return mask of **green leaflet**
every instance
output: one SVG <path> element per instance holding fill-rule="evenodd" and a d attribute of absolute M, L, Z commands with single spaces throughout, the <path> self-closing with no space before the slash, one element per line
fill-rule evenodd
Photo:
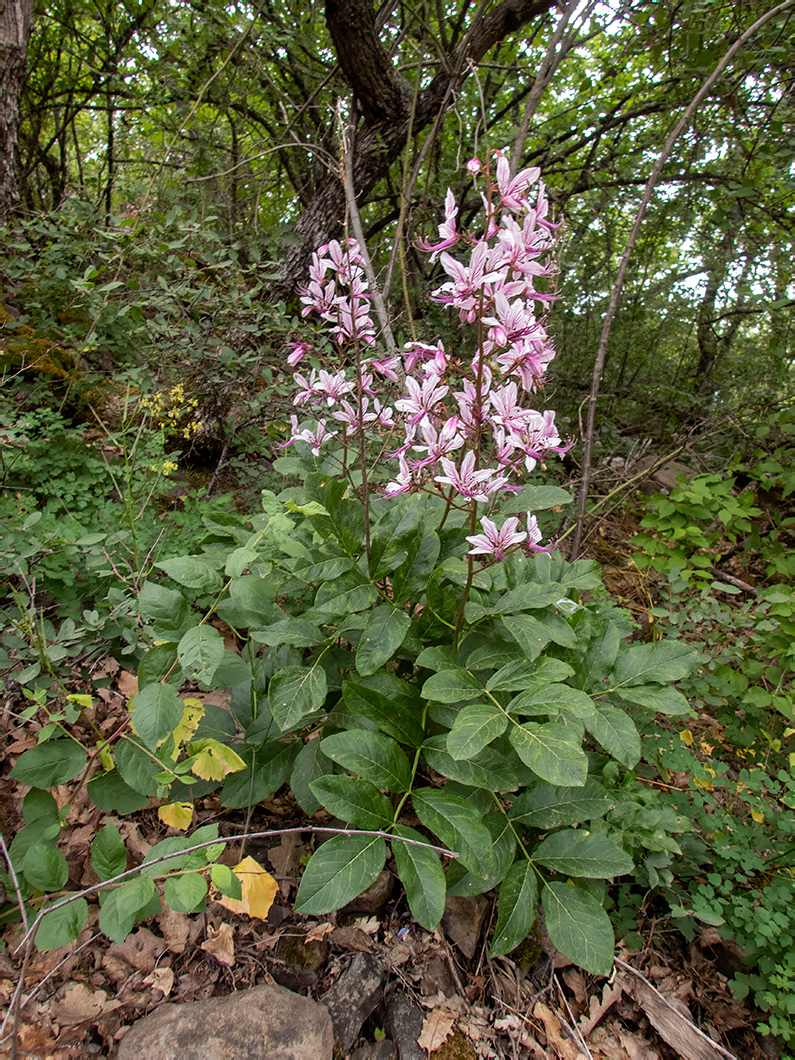
<path fill-rule="evenodd" d="M 528 936 L 535 920 L 538 906 L 538 888 L 535 870 L 529 861 L 522 859 L 511 866 L 500 888 L 498 908 L 498 916 L 489 955 L 493 957 L 507 954 Z"/>
<path fill-rule="evenodd" d="M 370 830 L 382 830 L 391 826 L 394 817 L 389 799 L 367 780 L 345 775 L 330 775 L 311 782 L 310 787 L 313 794 L 332 815 L 350 823 L 355 827 Z"/>
<path fill-rule="evenodd" d="M 126 871 L 127 865 L 127 854 L 125 845 L 117 828 L 113 822 L 109 822 L 100 831 L 95 838 L 91 846 L 91 861 L 93 869 L 100 880 L 105 881 Z"/>
<path fill-rule="evenodd" d="M 45 914 L 36 933 L 35 941 L 37 949 L 41 952 L 47 952 L 61 947 L 75 940 L 86 925 L 88 917 L 88 904 L 84 898 L 78 898 L 54 912 Z M 65 894 L 62 898 L 69 897 Z"/>
<path fill-rule="evenodd" d="M 389 661 L 400 646 L 408 632 L 411 622 L 409 615 L 404 610 L 385 604 L 378 607 L 371 613 L 356 650 L 356 669 L 361 676 L 369 676 L 373 674 Z"/>
<path fill-rule="evenodd" d="M 425 787 L 412 792 L 412 804 L 421 822 L 443 841 L 445 845 L 458 853 L 463 863 L 477 875 L 486 875 L 493 869 L 494 859 L 489 831 L 483 823 L 480 813 L 465 799 L 444 790 Z"/>
<path fill-rule="evenodd" d="M 300 723 L 304 717 L 319 709 L 324 705 L 327 693 L 327 684 L 325 672 L 316 659 L 313 666 L 290 666 L 278 671 L 271 679 L 268 686 L 268 704 L 273 717 L 283 731 L 291 729 Z"/>
<path fill-rule="evenodd" d="M 429 930 L 434 930 L 443 916 L 446 896 L 446 882 L 439 856 L 430 849 L 393 841 L 392 849 L 400 879 L 405 889 L 412 914 L 419 924 Z M 394 833 L 396 839 L 401 837 L 426 842 L 425 837 L 414 829 L 403 826 L 395 826 Z"/>
<path fill-rule="evenodd" d="M 321 915 L 346 905 L 370 886 L 378 876 L 386 861 L 386 843 L 379 837 L 357 835 L 332 837 L 320 846 L 312 856 L 303 874 L 295 902 L 296 911 L 308 915 Z"/>
<path fill-rule="evenodd" d="M 618 687 L 655 682 L 661 684 L 677 681 L 687 676 L 697 659 L 697 653 L 686 644 L 676 641 L 663 641 L 654 643 L 634 645 L 621 652 L 618 656 L 610 680 L 612 687 Z"/>
<path fill-rule="evenodd" d="M 452 728 L 447 737 L 446 746 L 448 752 L 455 759 L 468 759 L 477 754 L 490 743 L 502 735 L 508 723 L 506 712 L 493 703 L 477 703 L 466 706 L 458 713 Z"/>
<path fill-rule="evenodd" d="M 584 784 L 587 776 L 588 762 L 581 745 L 581 735 L 570 726 L 555 722 L 544 724 L 527 722 L 522 725 L 516 725 L 511 728 L 509 738 L 522 761 L 542 779 L 554 784 L 580 786 Z"/>
<path fill-rule="evenodd" d="M 615 940 L 609 917 L 600 904 L 589 894 L 570 884 L 558 882 L 546 882 L 541 895 L 545 916 L 546 929 L 553 944 L 566 956 L 584 970 L 596 975 L 608 975 L 612 969 Z"/>
<path fill-rule="evenodd" d="M 160 562 L 154 565 L 164 571 L 174 581 L 183 586 L 201 593 L 218 593 L 223 586 L 223 578 L 216 570 L 205 561 L 192 557 L 178 557 Z"/>
<path fill-rule="evenodd" d="M 538 845 L 532 853 L 532 860 L 559 873 L 576 877 L 600 879 L 610 879 L 630 872 L 634 866 L 632 859 L 618 844 L 602 833 L 592 833 L 582 830 L 567 829 L 552 834 Z"/>
<path fill-rule="evenodd" d="M 79 743 L 68 739 L 55 739 L 40 744 L 23 752 L 9 774 L 12 779 L 35 788 L 50 788 L 74 779 L 83 770 L 88 757 Z"/>
<path fill-rule="evenodd" d="M 546 831 L 564 826 L 568 826 L 603 817 L 616 806 L 616 801 L 600 783 L 592 777 L 581 787 L 571 787 L 559 786 L 541 781 L 521 793 L 507 813 L 510 819 L 526 827 Z"/>
<path fill-rule="evenodd" d="M 355 773 L 374 784 L 376 788 L 394 792 L 407 791 L 411 784 L 412 771 L 407 755 L 392 738 L 382 733 L 364 729 L 352 729 L 328 737 L 321 741 L 321 747 L 324 754 L 347 770 Z"/>
<path fill-rule="evenodd" d="M 178 699 L 176 691 L 171 685 L 158 683 L 143 688 L 130 702 L 130 709 L 133 713 L 132 719 L 135 731 L 146 746 L 153 750 L 172 733 L 182 719 L 184 708 L 182 701 Z"/>
<path fill-rule="evenodd" d="M 634 722 L 625 711 L 596 700 L 593 712 L 587 716 L 583 715 L 583 723 L 586 728 L 609 754 L 627 768 L 632 769 L 640 759 L 641 751 L 640 735 Z"/>
<path fill-rule="evenodd" d="M 433 675 L 424 682 L 421 693 L 424 698 L 443 703 L 455 703 L 467 700 L 471 700 L 483 692 L 483 687 L 479 680 L 466 670 L 462 669 L 446 669 Z"/>

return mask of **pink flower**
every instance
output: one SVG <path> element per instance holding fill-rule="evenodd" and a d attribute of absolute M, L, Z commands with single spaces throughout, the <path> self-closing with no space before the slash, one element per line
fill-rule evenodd
<path fill-rule="evenodd" d="M 405 384 L 410 395 L 395 402 L 395 408 L 410 415 L 409 423 L 417 423 L 430 414 L 441 399 L 447 395 L 449 388 L 445 386 L 437 386 L 437 380 L 432 377 L 426 380 L 421 384 L 411 377 L 407 377 Z"/>
<path fill-rule="evenodd" d="M 291 351 L 288 355 L 287 362 L 291 367 L 295 367 L 303 358 L 307 354 L 311 352 L 312 348 L 311 343 L 298 341 L 287 343 L 287 347 Z"/>
<path fill-rule="evenodd" d="M 441 241 L 434 246 L 425 240 L 419 240 L 418 245 L 420 249 L 431 254 L 431 261 L 441 251 L 454 245 L 460 238 L 456 231 L 456 219 L 458 210 L 452 190 L 448 188 L 445 201 L 445 221 L 437 227 Z"/>
<path fill-rule="evenodd" d="M 413 485 L 411 469 L 402 453 L 399 457 L 399 472 L 395 480 L 387 484 L 384 490 L 384 496 L 389 497 L 393 497 L 408 491 Z"/>
<path fill-rule="evenodd" d="M 478 158 L 474 157 L 467 162 L 466 167 L 467 170 L 470 175 L 475 176 L 482 170 L 482 164 Z"/>
<path fill-rule="evenodd" d="M 516 211 L 530 208 L 526 193 L 530 185 L 539 179 L 540 169 L 536 167 L 528 168 L 521 171 L 514 177 L 510 178 L 510 164 L 504 153 L 499 151 L 497 155 L 496 173 L 497 177 L 497 185 L 501 198 L 501 204 L 504 208 Z"/>
<path fill-rule="evenodd" d="M 465 456 L 459 471 L 451 460 L 442 457 L 440 461 L 445 474 L 440 476 L 435 476 L 435 480 L 450 485 L 463 497 L 480 502 L 486 502 L 491 494 L 506 485 L 508 481 L 506 477 L 500 476 L 497 470 L 492 468 L 475 469 L 475 453 L 471 451 Z"/>
<path fill-rule="evenodd" d="M 469 551 L 469 555 L 491 555 L 498 561 L 504 560 L 511 547 L 526 540 L 528 535 L 524 532 L 517 530 L 519 520 L 516 516 L 508 518 L 502 528 L 498 529 L 495 523 L 486 516 L 481 519 L 482 534 L 467 536 L 467 540 L 474 546 Z"/>
<path fill-rule="evenodd" d="M 428 420 L 424 420 L 420 425 L 422 432 L 424 444 L 416 444 L 412 447 L 418 451 L 427 451 L 427 456 L 413 465 L 415 469 L 437 462 L 445 455 L 460 448 L 464 442 L 464 438 L 459 429 L 461 425 L 457 417 L 450 417 L 438 432 Z"/>
<path fill-rule="evenodd" d="M 550 548 L 541 546 L 542 534 L 538 526 L 537 518 L 529 512 L 527 514 L 528 538 L 526 547 L 533 551 L 544 551 L 549 552 Z"/>

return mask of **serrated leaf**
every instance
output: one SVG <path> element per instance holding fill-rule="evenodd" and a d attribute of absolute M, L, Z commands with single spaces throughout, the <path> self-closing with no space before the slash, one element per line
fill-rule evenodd
<path fill-rule="evenodd" d="M 130 709 L 133 715 L 132 719 L 135 730 L 140 739 L 148 748 L 155 750 L 160 743 L 173 733 L 182 720 L 184 709 L 182 701 L 178 699 L 175 689 L 167 684 L 155 684 L 143 688 L 130 702 Z"/>
<path fill-rule="evenodd" d="M 223 586 L 223 577 L 205 561 L 191 557 L 177 557 L 159 562 L 154 565 L 161 569 L 174 581 L 183 586 L 201 593 L 218 593 Z"/>
<path fill-rule="evenodd" d="M 188 744 L 187 753 L 195 758 L 190 770 L 197 776 L 206 780 L 221 780 L 230 774 L 243 770 L 247 768 L 246 762 L 230 747 L 214 739 L 202 739 Z"/>
<path fill-rule="evenodd" d="M 516 849 L 516 837 L 512 826 L 502 813 L 491 812 L 484 815 L 483 820 L 490 833 L 494 860 L 493 870 L 486 876 L 479 876 L 470 872 L 458 861 L 452 862 L 447 871 L 447 893 L 451 896 L 473 897 L 491 890 L 498 886 L 502 882 L 514 860 Z"/>
<path fill-rule="evenodd" d="M 223 639 L 217 628 L 205 624 L 191 628 L 180 639 L 177 650 L 180 663 L 186 675 L 204 685 L 211 685 L 215 673 L 223 659 L 225 650 Z"/>
<path fill-rule="evenodd" d="M 173 828 L 184 831 L 188 829 L 192 823 L 194 810 L 192 802 L 176 802 L 158 807 L 158 818 L 166 825 Z"/>
<path fill-rule="evenodd" d="M 462 862 L 476 875 L 485 876 L 492 871 L 494 863 L 490 834 L 477 809 L 463 798 L 443 790 L 426 787 L 412 791 L 412 804 L 419 820 L 449 848 L 458 853 Z"/>
<path fill-rule="evenodd" d="M 468 759 L 479 753 L 483 748 L 503 734 L 508 723 L 508 719 L 504 710 L 492 703 L 479 703 L 466 706 L 459 713 L 452 728 L 447 737 L 446 746 L 448 752 L 455 759 Z"/>
<path fill-rule="evenodd" d="M 394 817 L 389 799 L 368 781 L 355 777 L 339 775 L 331 775 L 314 780 L 310 785 L 312 792 L 332 815 L 359 828 L 373 830 L 381 830 L 391 825 Z"/>
<path fill-rule="evenodd" d="M 399 877 L 404 887 L 413 917 L 420 925 L 430 931 L 437 927 L 444 912 L 446 893 L 446 882 L 439 856 L 428 848 L 399 842 L 399 838 L 412 839 L 425 842 L 425 837 L 414 829 L 404 826 L 395 826 L 394 833 L 396 839 L 392 841 L 392 849 Z"/>
<path fill-rule="evenodd" d="M 88 783 L 86 788 L 88 796 L 97 807 L 106 812 L 113 812 L 121 815 L 136 812 L 146 806 L 149 800 L 147 795 L 142 795 L 125 783 L 117 769 L 113 769 L 109 772 L 95 775 Z"/>
<path fill-rule="evenodd" d="M 122 740 L 117 746 L 114 753 L 117 769 L 123 781 L 132 789 L 142 795 L 148 796 L 156 794 L 160 786 L 155 778 L 162 770 L 162 763 L 139 748 L 128 740 Z"/>
<path fill-rule="evenodd" d="M 35 940 L 37 949 L 41 952 L 48 952 L 66 945 L 77 938 L 87 923 L 88 915 L 88 904 L 84 898 L 76 898 L 75 900 L 51 913 L 46 913 L 37 929 Z"/>
<path fill-rule="evenodd" d="M 235 874 L 229 866 L 221 863 L 214 863 L 210 869 L 210 877 L 213 885 L 223 897 L 238 901 L 242 900 L 242 887 L 240 878 Z"/>
<path fill-rule="evenodd" d="M 87 759 L 86 752 L 79 743 L 69 739 L 58 739 L 45 742 L 23 752 L 8 775 L 19 783 L 38 788 L 51 788 L 74 779 L 84 769 Z"/>
<path fill-rule="evenodd" d="M 610 680 L 611 685 L 616 688 L 653 682 L 663 684 L 680 680 L 689 674 L 698 657 L 698 653 L 686 644 L 671 640 L 628 647 L 618 655 Z"/>
<path fill-rule="evenodd" d="M 191 872 L 181 875 L 168 877 L 164 882 L 164 897 L 167 904 L 173 911 L 183 913 L 194 913 L 204 908 L 204 900 L 208 891 L 208 884 L 206 878 L 198 872 Z"/>
<path fill-rule="evenodd" d="M 411 623 L 410 616 L 403 610 L 386 604 L 375 608 L 370 615 L 356 650 L 356 669 L 361 676 L 368 676 L 373 674 L 392 658 L 404 640 Z"/>
<path fill-rule="evenodd" d="M 634 722 L 625 711 L 596 700 L 593 713 L 588 716 L 583 716 L 583 725 L 607 752 L 628 769 L 632 769 L 640 759 L 641 751 L 640 736 Z"/>
<path fill-rule="evenodd" d="M 28 849 L 22 861 L 22 869 L 28 883 L 37 890 L 44 892 L 60 890 L 67 882 L 69 874 L 68 866 L 65 857 L 57 847 L 42 843 L 36 843 Z"/>
<path fill-rule="evenodd" d="M 306 915 L 321 915 L 342 907 L 359 895 L 373 883 L 383 868 L 386 858 L 386 844 L 381 837 L 354 835 L 347 836 L 339 835 L 327 840 L 311 857 L 301 880 L 295 902 L 296 911 Z"/>
<path fill-rule="evenodd" d="M 153 622 L 155 631 L 166 640 L 178 640 L 187 626 L 198 621 L 198 617 L 193 615 L 187 601 L 178 590 L 169 589 L 152 581 L 146 581 L 138 597 L 138 605 L 141 615 L 145 620 Z"/>
<path fill-rule="evenodd" d="M 524 791 L 508 811 L 508 818 L 526 827 L 546 831 L 564 826 L 568 826 L 603 817 L 616 806 L 616 801 L 600 783 L 593 778 L 589 778 L 583 787 L 558 786 L 541 781 Z"/>
<path fill-rule="evenodd" d="M 530 862 L 524 859 L 514 863 L 510 868 L 500 888 L 498 906 L 498 915 L 489 956 L 501 956 L 510 952 L 528 936 L 536 917 L 538 905 L 538 889 L 535 870 Z"/>
<path fill-rule="evenodd" d="M 554 722 L 543 724 L 528 722 L 511 727 L 509 738 L 522 761 L 542 779 L 554 784 L 580 786 L 584 784 L 587 776 L 588 762 L 581 745 L 581 736 L 570 727 Z"/>
<path fill-rule="evenodd" d="M 561 874 L 594 879 L 610 879 L 630 872 L 634 866 L 632 859 L 618 844 L 602 833 L 591 833 L 581 830 L 567 829 L 552 834 L 538 845 L 532 854 L 532 859 Z"/>
<path fill-rule="evenodd" d="M 106 881 L 126 871 L 127 867 L 127 853 L 125 844 L 114 822 L 109 822 L 99 832 L 91 845 L 91 862 L 95 873 L 101 881 Z"/>
<path fill-rule="evenodd" d="M 245 914 L 259 919 L 266 920 L 275 897 L 278 892 L 278 883 L 254 858 L 248 856 L 232 868 L 231 872 L 238 884 L 240 892 L 239 898 L 230 895 L 216 883 L 215 873 L 212 874 L 213 881 L 222 893 L 222 897 L 216 899 L 217 903 L 237 914 Z M 231 890 L 231 881 L 227 881 L 227 888 Z M 221 870 L 224 866 L 213 866 Z"/>
<path fill-rule="evenodd" d="M 344 768 L 371 782 L 377 788 L 393 792 L 404 792 L 410 787 L 412 772 L 407 755 L 392 738 L 381 733 L 363 729 L 354 729 L 327 737 L 321 741 L 320 745 L 324 754 Z"/>
<path fill-rule="evenodd" d="M 580 967 L 594 975 L 609 975 L 612 969 L 615 940 L 609 916 L 595 898 L 575 887 L 561 882 L 545 883 L 541 898 L 544 909 L 546 930 L 551 940 L 558 950 Z"/>
<path fill-rule="evenodd" d="M 283 731 L 291 729 L 300 723 L 304 717 L 323 707 L 327 693 L 327 683 L 325 671 L 316 661 L 313 666 L 290 666 L 278 671 L 271 679 L 268 686 L 268 704 L 274 719 Z"/>

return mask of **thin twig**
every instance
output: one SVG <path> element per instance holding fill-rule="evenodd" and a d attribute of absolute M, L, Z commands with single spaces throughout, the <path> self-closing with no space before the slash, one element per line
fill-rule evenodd
<path fill-rule="evenodd" d="M 608 341 L 622 291 L 629 260 L 634 248 L 652 193 L 675 142 L 706 95 L 728 66 L 735 55 L 760 28 L 783 11 L 793 6 L 795 0 L 785 0 L 757 20 L 728 50 L 696 94 L 669 136 L 647 182 L 631 232 L 626 244 L 608 305 L 593 372 L 584 445 L 583 466 L 583 480 L 578 499 L 578 511 L 576 529 L 569 556 L 570 561 L 576 559 L 581 544 L 590 480 L 596 409 L 602 373 L 605 365 Z"/>

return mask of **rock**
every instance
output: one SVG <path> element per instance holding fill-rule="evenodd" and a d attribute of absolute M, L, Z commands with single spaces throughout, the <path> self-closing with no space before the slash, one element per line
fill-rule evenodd
<path fill-rule="evenodd" d="M 150 1015 L 140 1020 L 125 1034 L 118 1051 L 118 1060 L 273 1060 L 332 1060 L 334 1042 L 331 1018 L 324 1006 L 277 986 L 268 985 L 256 987 L 230 995 L 182 1005 L 164 1004 Z"/>
<path fill-rule="evenodd" d="M 354 913 L 374 913 L 385 905 L 392 891 L 394 883 L 394 878 L 389 870 L 384 869 L 370 887 L 345 907 L 345 912 Z"/>
<path fill-rule="evenodd" d="M 328 1010 L 333 1022 L 335 1039 L 346 1053 L 351 1049 L 365 1020 L 372 1013 L 381 997 L 384 969 L 380 962 L 370 954 L 358 953 L 349 966 L 321 999 L 323 1004 Z"/>
<path fill-rule="evenodd" d="M 418 1044 L 424 1019 L 422 1011 L 416 1003 L 404 993 L 394 992 L 388 996 L 386 1003 L 387 1016 L 386 1028 L 397 1048 L 399 1060 L 427 1060 L 427 1054 Z"/>
<path fill-rule="evenodd" d="M 297 991 L 302 988 L 314 986 L 320 978 L 320 971 L 326 958 L 328 946 L 324 940 L 305 941 L 303 933 L 290 933 L 282 936 L 278 941 L 273 954 L 280 961 L 284 962 L 282 966 L 274 965 L 269 968 L 275 980 L 289 990 Z"/>
<path fill-rule="evenodd" d="M 474 898 L 452 896 L 447 898 L 442 923 L 445 934 L 470 961 L 474 956 L 489 903 L 485 897 L 479 896 Z"/>
<path fill-rule="evenodd" d="M 355 1050 L 350 1056 L 350 1060 L 397 1060 L 397 1053 L 395 1044 L 388 1038 L 380 1042 L 372 1044 L 368 1044 Z"/>

